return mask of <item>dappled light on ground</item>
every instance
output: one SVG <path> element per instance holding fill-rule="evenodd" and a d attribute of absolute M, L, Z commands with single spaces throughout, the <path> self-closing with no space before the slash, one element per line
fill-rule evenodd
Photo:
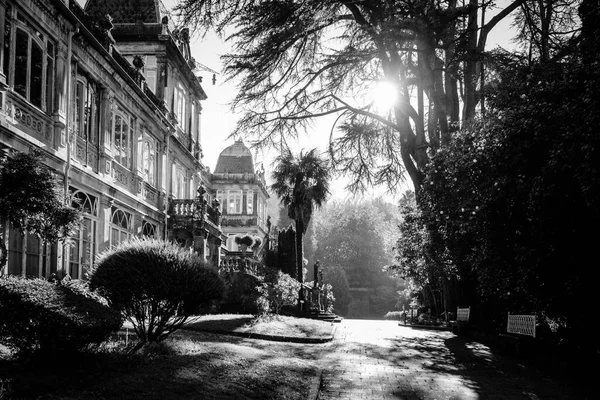
<path fill-rule="evenodd" d="M 329 345 L 331 351 L 324 354 L 325 366 L 320 400 L 365 398 L 376 399 L 444 399 L 465 400 L 490 398 L 503 399 L 576 399 L 580 397 L 559 383 L 537 375 L 535 371 L 523 370 L 515 360 L 502 358 L 493 353 L 490 348 L 480 343 L 471 341 L 446 331 L 419 330 L 401 326 L 391 321 L 371 321 L 345 320 L 338 330 L 335 341 Z"/>

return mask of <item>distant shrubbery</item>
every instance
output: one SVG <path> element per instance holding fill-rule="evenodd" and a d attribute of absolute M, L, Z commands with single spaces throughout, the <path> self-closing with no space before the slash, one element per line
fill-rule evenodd
<path fill-rule="evenodd" d="M 41 279 L 26 279 L 10 277 L 6 279 L 0 279 L 0 342 L 14 350 L 20 355 L 35 353 L 53 354 L 60 352 L 74 352 L 105 341 L 110 334 L 118 330 L 123 323 L 121 314 L 102 304 L 99 297 L 89 292 L 84 284 L 54 284 Z"/>
<path fill-rule="evenodd" d="M 279 314 L 284 305 L 296 305 L 300 286 L 298 282 L 287 274 L 275 269 L 267 267 L 261 267 L 258 276 L 252 273 L 238 272 L 229 272 L 224 275 L 226 283 L 226 304 L 229 312 L 241 312 L 262 315 L 270 313 Z"/>
<path fill-rule="evenodd" d="M 396 320 L 401 321 L 405 319 L 406 317 L 406 312 L 404 311 L 389 311 L 391 312 L 387 312 L 384 316 L 384 319 L 389 320 Z"/>
<path fill-rule="evenodd" d="M 279 314 L 284 305 L 293 305 L 297 302 L 300 286 L 299 282 L 294 279 L 290 276 L 278 270 L 269 270 L 266 275 L 260 291 L 267 300 L 270 313 Z"/>
<path fill-rule="evenodd" d="M 113 309 L 123 313 L 132 324 L 141 342 L 158 342 L 163 340 L 171 333 L 180 328 L 190 315 L 199 314 L 204 306 L 223 297 L 224 285 L 215 269 L 206 264 L 201 258 L 175 244 L 164 241 L 151 239 L 133 239 L 105 252 L 99 256 L 97 263 L 90 275 L 90 287 L 97 290 L 105 298 Z"/>

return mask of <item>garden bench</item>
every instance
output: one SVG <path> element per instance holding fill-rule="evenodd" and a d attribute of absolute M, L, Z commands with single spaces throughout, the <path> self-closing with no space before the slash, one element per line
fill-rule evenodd
<path fill-rule="evenodd" d="M 457 307 L 456 321 L 451 322 L 452 329 L 453 333 L 456 327 L 456 329 L 457 334 L 460 334 L 460 330 L 461 326 L 464 326 L 468 324 L 470 315 L 470 306 L 466 308 L 461 308 Z"/>
<path fill-rule="evenodd" d="M 515 315 L 508 313 L 506 333 L 499 334 L 500 336 L 507 341 L 515 344 L 516 352 L 518 355 L 520 345 L 521 343 L 535 339 L 536 335 L 536 315 Z"/>

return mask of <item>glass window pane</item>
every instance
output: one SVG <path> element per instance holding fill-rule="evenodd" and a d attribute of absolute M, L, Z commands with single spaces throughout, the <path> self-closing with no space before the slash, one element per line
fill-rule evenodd
<path fill-rule="evenodd" d="M 7 9 L 6 14 L 7 17 L 5 21 L 4 44 L 4 51 L 3 70 L 4 74 L 8 79 L 8 74 L 10 62 L 10 55 L 11 35 L 12 25 L 8 20 L 10 13 L 9 9 Z"/>
<path fill-rule="evenodd" d="M 41 109 L 42 106 L 42 96 L 43 74 L 43 67 L 44 55 L 42 49 L 36 42 L 32 41 L 31 46 L 31 56 L 30 79 L 30 102 Z"/>
<path fill-rule="evenodd" d="M 29 40 L 27 34 L 20 30 L 18 30 L 16 36 L 15 62 L 14 81 L 14 91 L 27 98 L 27 81 L 28 59 L 28 44 Z"/>
<path fill-rule="evenodd" d="M 46 99 L 45 97 L 46 105 L 46 112 L 50 114 L 53 110 L 53 92 L 54 84 L 53 86 L 54 66 L 54 60 L 49 56 L 47 57 L 46 82 Z"/>

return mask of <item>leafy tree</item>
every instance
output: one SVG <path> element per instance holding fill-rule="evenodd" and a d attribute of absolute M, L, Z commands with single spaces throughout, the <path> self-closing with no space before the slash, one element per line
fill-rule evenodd
<path fill-rule="evenodd" d="M 0 162 L 0 225 L 3 227 L 0 232 L 0 273 L 6 273 L 7 253 L 6 238 L 9 224 L 16 228 L 21 228 L 22 232 L 35 234 L 44 240 L 50 242 L 67 238 L 79 224 L 80 218 L 80 212 L 70 205 L 65 204 L 65 199 L 58 187 L 55 178 L 49 169 L 44 163 L 44 153 L 40 150 L 34 149 L 29 154 L 18 152 Z M 25 265 L 22 265 L 22 274 L 25 275 Z"/>
<path fill-rule="evenodd" d="M 489 98 L 490 111 L 485 120 L 474 123 L 455 136 L 448 147 L 438 152 L 427 171 L 426 188 L 422 203 L 423 216 L 431 234 L 439 238 L 437 252 L 446 251 L 461 278 L 460 289 L 479 301 L 480 315 L 497 326 L 507 312 L 536 312 L 545 322 L 547 317 L 560 326 L 562 343 L 569 343 L 583 351 L 581 343 L 595 343 L 591 334 L 598 322 L 589 320 L 586 306 L 595 302 L 593 271 L 589 263 L 599 236 L 595 227 L 600 221 L 598 201 L 600 191 L 598 166 L 600 143 L 595 127 L 600 123 L 600 106 L 596 94 L 599 90 L 598 55 L 590 48 L 598 43 L 598 6 L 583 1 L 580 11 L 583 26 L 576 50 L 561 60 L 541 58 L 536 62 L 508 56 L 497 66 L 493 90 Z"/>
<path fill-rule="evenodd" d="M 350 286 L 375 288 L 381 285 L 394 284 L 382 271 L 383 267 L 392 261 L 392 250 L 397 222 L 395 218 L 386 220 L 386 214 L 382 213 L 376 205 L 377 201 L 351 202 L 335 201 L 327 204 L 315 217 L 315 240 L 317 248 L 315 254 L 315 258 L 320 260 L 325 267 L 339 265 L 344 269 Z"/>
<path fill-rule="evenodd" d="M 479 27 L 479 10 L 490 3 L 471 0 L 464 6 L 453 0 L 386 1 L 308 0 L 274 0 L 262 2 L 247 0 L 182 0 L 179 7 L 185 22 L 220 31 L 231 30 L 234 53 L 225 57 L 226 69 L 230 77 L 240 79 L 240 90 L 232 105 L 245 111 L 235 134 L 253 134 L 256 145 L 286 148 L 289 140 L 310 126 L 315 118 L 331 117 L 341 134 L 332 141 L 331 151 L 338 169 L 354 176 L 353 189 L 364 188 L 366 184 L 387 182 L 391 188 L 396 187 L 406 169 L 418 194 L 429 157 L 427 146 L 435 150 L 448 141 L 452 132 L 460 123 L 459 85 L 464 87 L 463 122 L 472 119 L 480 97 L 477 86 L 488 33 L 500 21 L 526 0 L 515 0 L 483 25 Z M 372 97 L 397 97 L 391 109 L 382 109 Z M 373 95 L 372 91 L 381 82 L 391 87 L 392 94 Z"/>
<path fill-rule="evenodd" d="M 182 326 L 190 315 L 201 313 L 201 307 L 215 300 L 220 300 L 224 291 L 224 285 L 216 270 L 208 265 L 200 258 L 174 243 L 151 239 L 139 239 L 135 238 L 106 251 L 100 255 L 90 274 L 90 288 L 97 291 L 107 299 L 110 306 L 124 315 L 133 325 L 135 331 L 140 340 L 140 346 L 148 342 L 160 342 Z"/>
<path fill-rule="evenodd" d="M 301 151 L 299 155 L 295 156 L 288 150 L 276 158 L 274 170 L 272 176 L 274 183 L 270 186 L 284 206 L 288 207 L 288 216 L 295 221 L 296 260 L 297 278 L 299 282 L 303 283 L 303 236 L 306 232 L 315 207 L 321 207 L 328 195 L 330 175 L 328 163 L 316 153 L 315 148 L 305 154 Z"/>
<path fill-rule="evenodd" d="M 455 275 L 453 265 L 445 253 L 442 242 L 434 240 L 437 236 L 435 230 L 428 228 L 426 219 L 421 211 L 417 206 L 413 191 L 404 194 L 400 202 L 400 208 L 402 220 L 398 227 L 400 235 L 395 247 L 395 263 L 385 267 L 386 271 L 408 281 L 409 296 L 418 297 L 422 305 L 433 308 L 437 315 L 449 307 L 444 307 L 447 301 L 446 296 L 441 296 L 447 292 L 447 281 Z"/>

